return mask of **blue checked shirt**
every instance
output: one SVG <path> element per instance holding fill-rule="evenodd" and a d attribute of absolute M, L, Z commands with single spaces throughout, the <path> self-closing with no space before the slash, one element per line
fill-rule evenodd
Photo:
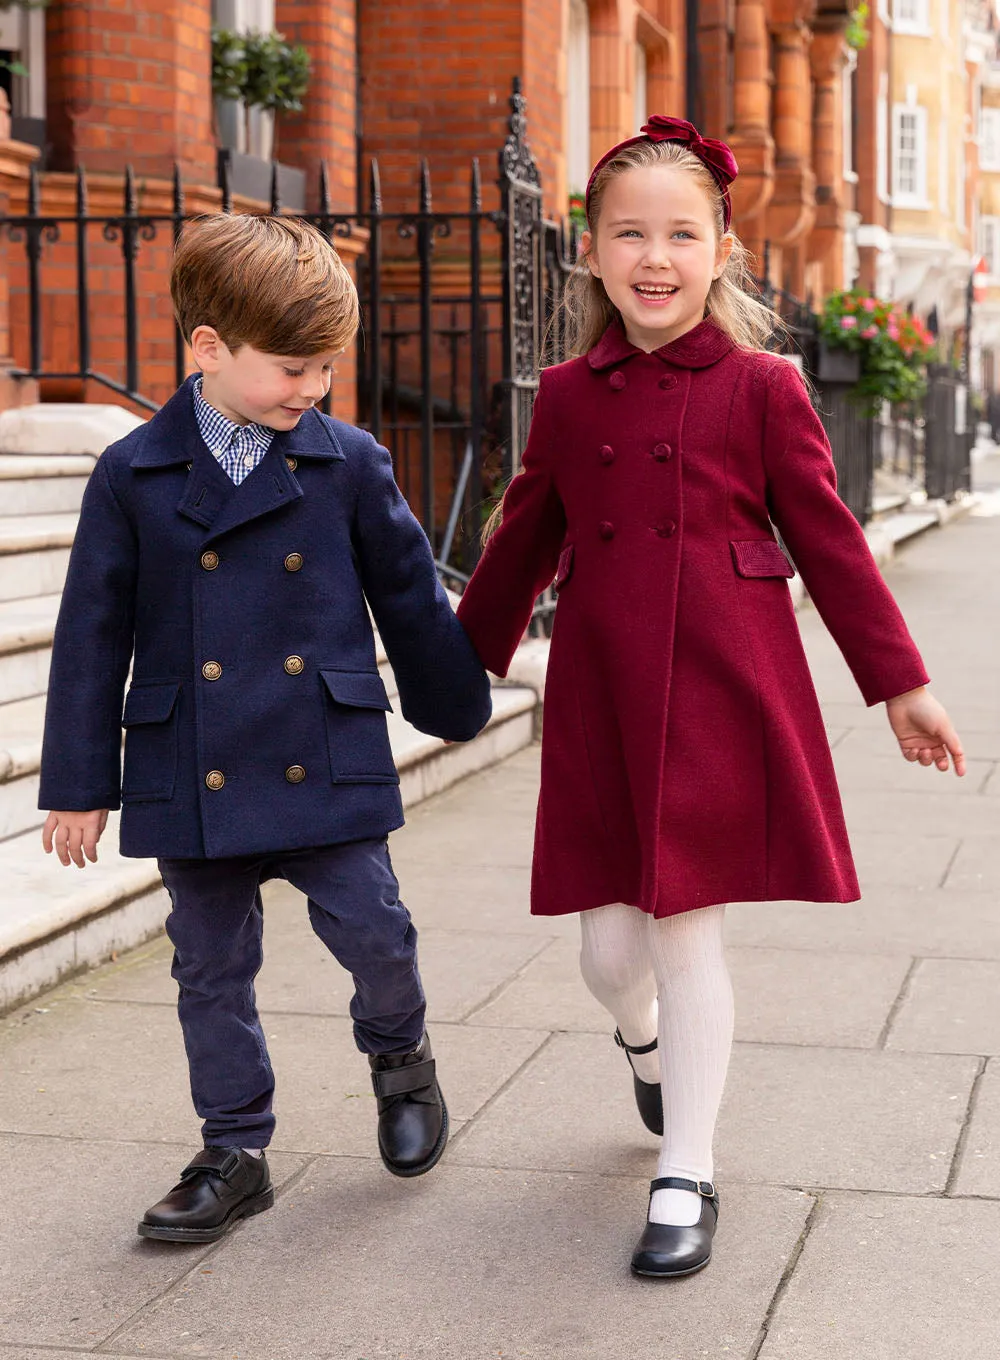
<path fill-rule="evenodd" d="M 196 420 L 204 441 L 223 469 L 238 486 L 253 470 L 265 456 L 275 434 L 274 430 L 259 424 L 239 425 L 229 420 L 206 401 L 202 394 L 202 378 L 198 377 L 193 388 Z"/>

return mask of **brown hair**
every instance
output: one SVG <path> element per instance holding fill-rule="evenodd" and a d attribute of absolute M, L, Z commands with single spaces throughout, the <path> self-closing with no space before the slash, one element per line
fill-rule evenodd
<path fill-rule="evenodd" d="M 749 252 L 732 232 L 727 233 L 735 243 L 722 274 L 710 284 L 705 311 L 736 344 L 746 349 L 763 349 L 773 332 L 783 329 L 780 317 L 752 294 L 753 280 Z M 711 201 L 717 242 L 726 234 L 724 223 L 724 200 L 717 181 L 704 163 L 681 143 L 645 141 L 625 148 L 600 170 L 592 186 L 588 226 L 596 237 L 603 196 L 609 181 L 629 170 L 659 164 L 674 164 L 692 175 Z M 601 281 L 592 274 L 583 252 L 566 283 L 562 306 L 572 355 L 582 355 L 591 349 L 618 314 Z"/>
<path fill-rule="evenodd" d="M 171 274 L 171 293 L 178 324 L 187 343 L 199 324 L 213 327 L 231 352 L 246 344 L 265 353 L 302 357 L 343 350 L 353 339 L 359 326 L 359 303 L 354 283 L 333 246 L 315 227 L 295 218 L 224 213 L 197 218 L 186 226 L 175 251 Z"/>

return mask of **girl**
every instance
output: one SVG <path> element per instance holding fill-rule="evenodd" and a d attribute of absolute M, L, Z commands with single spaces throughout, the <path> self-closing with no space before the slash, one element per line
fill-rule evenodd
<path fill-rule="evenodd" d="M 708 1264 L 720 1205 L 713 1183 L 712 1137 L 731 1050 L 733 1011 L 722 933 L 725 902 L 786 899 L 847 903 L 860 897 L 829 750 L 785 580 L 795 573 L 771 530 L 776 525 L 869 705 L 882 702 L 905 759 L 964 773 L 964 756 L 946 712 L 927 690 L 925 669 L 856 522 L 837 496 L 829 445 L 795 366 L 762 348 L 776 318 L 743 290 L 747 255 L 730 229 L 729 185 L 738 172 L 730 150 L 683 121 L 659 116 L 600 160 L 588 186 L 581 262 L 568 288 L 579 356 L 542 373 L 523 469 L 505 494 L 501 520 L 462 599 L 459 615 L 487 668 L 504 676 L 540 591 L 554 580 L 560 596 L 550 653 L 532 891 L 534 914 L 582 912 L 582 977 L 617 1022 L 616 1040 L 629 1056 L 640 1115 L 664 1139 L 644 1230 L 631 1262 L 637 1274 L 686 1275 Z"/>

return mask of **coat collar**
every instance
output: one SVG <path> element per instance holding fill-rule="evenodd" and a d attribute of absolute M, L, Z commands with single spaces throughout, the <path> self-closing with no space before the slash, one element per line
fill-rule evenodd
<path fill-rule="evenodd" d="M 196 420 L 192 390 L 196 375 L 191 375 L 141 430 L 137 449 L 130 461 L 131 468 L 164 467 L 191 462 L 193 449 L 204 443 Z M 344 460 L 345 456 L 332 427 L 316 410 L 304 414 L 294 429 L 276 434 L 272 447 L 284 457 L 307 458 L 322 460 Z"/>
<path fill-rule="evenodd" d="M 716 363 L 734 348 L 734 342 L 710 317 L 677 339 L 651 352 L 665 363 L 678 367 L 692 369 L 706 368 Z M 614 366 L 644 352 L 629 341 L 621 321 L 616 317 L 595 346 L 588 352 L 587 359 L 591 368 L 598 371 Z"/>

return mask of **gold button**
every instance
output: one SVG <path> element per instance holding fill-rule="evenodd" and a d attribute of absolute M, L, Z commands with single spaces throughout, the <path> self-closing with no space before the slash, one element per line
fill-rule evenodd
<path fill-rule="evenodd" d="M 217 661 L 209 661 L 204 664 L 202 668 L 202 675 L 208 681 L 216 681 L 222 676 L 222 667 Z"/>
<path fill-rule="evenodd" d="M 297 469 L 297 460 L 293 457 L 286 458 L 286 463 L 289 470 L 293 472 Z"/>
<path fill-rule="evenodd" d="M 302 782 L 306 776 L 306 770 L 300 765 L 292 765 L 286 770 L 285 775 L 286 780 L 293 785 Z"/>
<path fill-rule="evenodd" d="M 219 566 L 219 555 L 214 551 L 209 550 L 203 553 L 200 560 L 202 568 L 208 571 L 213 571 Z"/>
<path fill-rule="evenodd" d="M 303 567 L 303 556 L 299 553 L 295 552 L 286 556 L 284 560 L 284 566 L 287 571 L 292 572 L 297 572 Z"/>
<path fill-rule="evenodd" d="M 212 770 L 206 775 L 205 780 L 206 786 L 211 790 L 215 791 L 219 790 L 224 786 L 225 780 L 224 774 L 220 771 L 216 770 Z"/>
<path fill-rule="evenodd" d="M 284 669 L 290 675 L 298 675 L 304 670 L 304 661 L 300 656 L 294 655 L 290 655 L 284 662 Z"/>

